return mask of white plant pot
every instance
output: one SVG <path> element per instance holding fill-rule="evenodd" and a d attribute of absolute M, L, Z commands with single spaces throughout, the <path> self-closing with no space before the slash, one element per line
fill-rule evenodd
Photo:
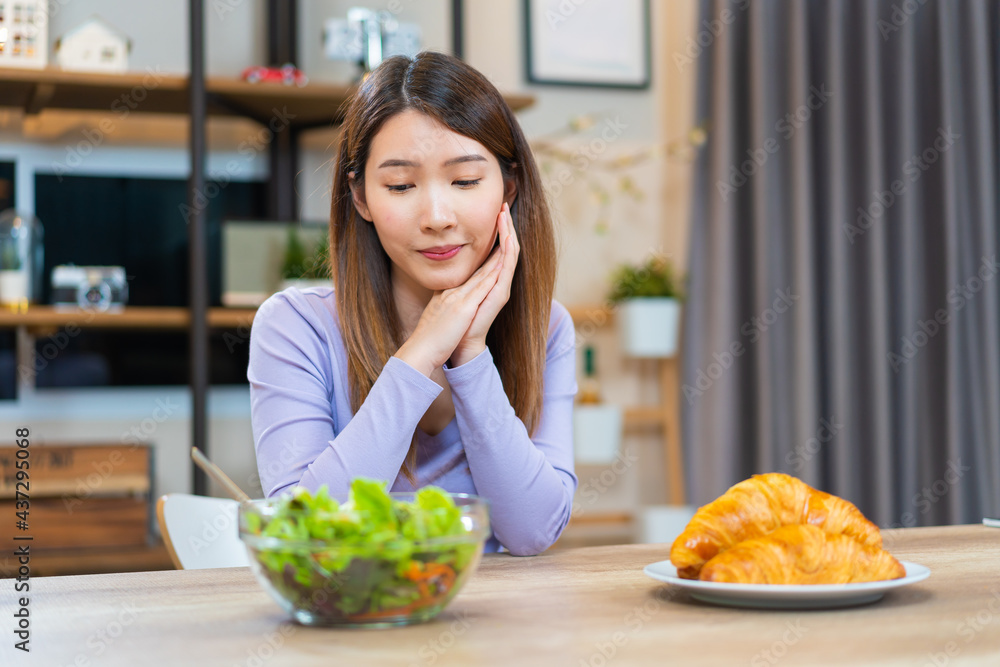
<path fill-rule="evenodd" d="M 7 304 L 15 304 L 25 302 L 29 297 L 29 275 L 27 271 L 17 270 L 0 270 L 0 303 Z"/>
<path fill-rule="evenodd" d="M 606 464 L 615 461 L 619 451 L 622 433 L 622 411 L 619 406 L 604 404 L 578 405 L 574 407 L 574 429 L 573 433 L 574 445 L 574 455 L 576 462 L 588 464 Z"/>
<path fill-rule="evenodd" d="M 624 300 L 620 306 L 618 316 L 620 336 L 625 356 L 655 358 L 673 357 L 677 352 L 681 309 L 680 302 L 673 298 L 647 297 Z"/>
<path fill-rule="evenodd" d="M 640 516 L 640 543 L 654 543 L 671 544 L 684 530 L 696 511 L 696 507 L 687 505 L 675 506 L 657 506 L 644 506 Z"/>

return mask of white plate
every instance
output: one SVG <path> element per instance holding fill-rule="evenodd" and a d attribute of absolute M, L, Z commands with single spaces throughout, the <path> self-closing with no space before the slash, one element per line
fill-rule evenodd
<path fill-rule="evenodd" d="M 646 575 L 685 589 L 693 598 L 710 603 L 729 606 L 780 609 L 810 609 L 831 608 L 867 604 L 881 599 L 885 591 L 912 584 L 927 578 L 931 573 L 927 567 L 907 561 L 901 561 L 907 573 L 903 578 L 883 581 L 850 584 L 808 585 L 737 584 L 700 581 L 679 578 L 675 567 L 667 560 L 648 565 L 643 569 Z"/>

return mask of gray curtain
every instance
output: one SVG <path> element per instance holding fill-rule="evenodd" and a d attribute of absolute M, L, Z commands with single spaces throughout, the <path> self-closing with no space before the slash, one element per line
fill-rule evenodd
<path fill-rule="evenodd" d="M 701 505 L 752 473 L 783 470 L 852 501 L 882 527 L 977 522 L 985 515 L 1000 515 L 1000 276 L 998 232 L 1000 125 L 1000 4 L 994 0 L 701 0 L 697 42 L 697 115 L 709 123 L 709 138 L 696 163 L 682 373 L 682 413 L 690 501 Z"/>

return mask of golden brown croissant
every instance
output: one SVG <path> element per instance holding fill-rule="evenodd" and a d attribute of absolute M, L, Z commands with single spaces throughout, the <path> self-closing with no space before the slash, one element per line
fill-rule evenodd
<path fill-rule="evenodd" d="M 830 533 L 847 535 L 871 547 L 881 547 L 881 535 L 877 526 L 872 523 L 850 502 L 815 489 L 796 478 L 782 473 L 770 473 L 754 476 L 735 485 L 714 501 L 700 508 L 671 547 L 670 558 L 682 578 L 697 579 L 702 566 L 716 555 L 745 540 L 763 536 L 782 526 L 801 524 L 815 525 Z"/>
<path fill-rule="evenodd" d="M 890 554 L 879 547 L 869 546 L 843 534 L 831 534 L 813 525 L 801 524 L 781 527 L 765 536 L 744 541 L 716 556 L 705 564 L 700 573 L 700 579 L 706 581 L 749 584 L 839 584 L 878 581 L 905 577 L 905 567 Z"/>

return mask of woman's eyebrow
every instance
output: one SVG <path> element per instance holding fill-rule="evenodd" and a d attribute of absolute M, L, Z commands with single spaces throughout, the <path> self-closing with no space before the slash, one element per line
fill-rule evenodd
<path fill-rule="evenodd" d="M 480 154 L 472 153 L 448 159 L 441 165 L 446 167 L 455 164 L 470 162 L 479 162 L 477 161 L 487 162 L 486 158 Z"/>
<path fill-rule="evenodd" d="M 445 167 L 460 163 L 471 162 L 487 162 L 486 158 L 482 155 L 473 153 L 474 154 L 467 154 L 448 159 L 441 165 Z M 409 160 L 392 158 L 384 161 L 378 165 L 378 169 L 393 167 L 420 167 L 419 163 Z"/>

